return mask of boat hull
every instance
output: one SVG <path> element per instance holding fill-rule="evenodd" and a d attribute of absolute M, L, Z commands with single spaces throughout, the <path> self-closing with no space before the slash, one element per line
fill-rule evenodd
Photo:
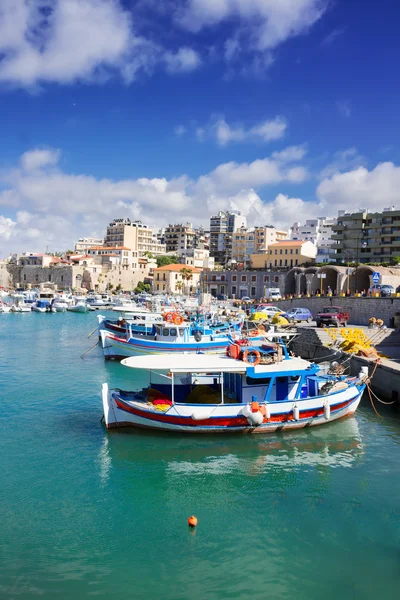
<path fill-rule="evenodd" d="M 104 355 L 106 359 L 115 359 L 119 360 L 127 357 L 153 354 L 174 353 L 186 353 L 199 354 L 197 353 L 218 354 L 225 353 L 227 346 L 230 342 L 228 338 L 221 338 L 212 342 L 186 343 L 167 343 L 150 340 L 136 338 L 132 338 L 128 341 L 118 336 L 102 330 L 101 335 Z"/>
<path fill-rule="evenodd" d="M 265 417 L 260 425 L 250 425 L 248 419 L 243 413 L 248 405 L 239 404 L 205 405 L 174 404 L 166 413 L 148 408 L 143 403 L 124 400 L 118 390 L 109 390 L 108 385 L 103 383 L 102 397 L 105 421 L 107 429 L 127 427 L 135 427 L 174 432 L 198 434 L 215 433 L 232 433 L 263 434 L 322 425 L 354 414 L 358 407 L 365 385 L 354 386 L 330 395 L 293 401 L 275 402 L 268 405 L 270 412 L 269 418 Z M 298 419 L 294 414 L 294 403 L 299 407 Z M 324 409 L 327 402 L 329 406 L 329 417 Z"/>

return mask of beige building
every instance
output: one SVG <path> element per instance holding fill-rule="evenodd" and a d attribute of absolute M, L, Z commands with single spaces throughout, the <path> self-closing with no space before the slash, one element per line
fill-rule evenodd
<path fill-rule="evenodd" d="M 153 291 L 170 294 L 181 293 L 185 293 L 187 294 L 196 292 L 197 286 L 199 282 L 201 273 L 201 269 L 195 267 L 191 267 L 185 264 L 172 264 L 154 269 L 154 278 Z M 189 280 L 185 278 L 184 273 L 190 271 L 189 276 Z"/>
<path fill-rule="evenodd" d="M 164 255 L 166 252 L 166 245 L 160 243 L 151 228 L 139 221 L 132 222 L 130 219 L 114 219 L 107 228 L 104 245 L 112 247 L 117 246 L 124 246 L 130 249 L 136 258 L 143 258 L 147 252 L 156 255 Z"/>
<path fill-rule="evenodd" d="M 172 252 L 179 255 L 182 250 L 186 250 L 194 247 L 196 237 L 196 233 L 191 223 L 186 223 L 185 225 L 181 224 L 169 224 L 164 233 L 164 239 L 167 252 Z"/>
<path fill-rule="evenodd" d="M 238 263 L 250 264 L 251 255 L 256 254 L 264 254 L 268 252 L 269 245 L 288 238 L 288 232 L 278 230 L 271 226 L 263 226 L 250 229 L 243 227 L 233 233 L 232 242 L 232 260 Z"/>
<path fill-rule="evenodd" d="M 256 269 L 275 268 L 292 268 L 306 263 L 315 261 L 317 251 L 315 245 L 309 241 L 303 241 L 285 240 L 269 245 L 267 254 L 253 254 L 251 257 L 251 266 Z"/>

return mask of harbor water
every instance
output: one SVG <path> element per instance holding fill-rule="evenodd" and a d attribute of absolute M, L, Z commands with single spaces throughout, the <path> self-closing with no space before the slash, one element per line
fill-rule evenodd
<path fill-rule="evenodd" d="M 87 339 L 97 323 L 96 314 L 0 314 L 0 600 L 110 598 L 165 600 L 284 599 L 394 599 L 400 597 L 400 416 L 394 409 L 378 405 L 383 418 L 376 416 L 365 397 L 355 417 L 304 431 L 256 436 L 189 437 L 131 430 L 107 432 L 102 424 L 101 385 L 104 381 L 124 389 L 134 388 L 133 373 L 119 364 L 105 362 L 98 346 L 81 359 L 80 355 L 96 342 L 96 334 Z M 187 518 L 194 513 L 199 523 L 195 530 L 188 530 Z"/>

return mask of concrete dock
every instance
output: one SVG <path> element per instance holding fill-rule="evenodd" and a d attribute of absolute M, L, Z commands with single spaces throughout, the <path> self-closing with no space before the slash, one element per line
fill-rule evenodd
<path fill-rule="evenodd" d="M 371 387 L 378 397 L 385 401 L 394 401 L 400 407 L 400 332 L 393 329 L 372 329 L 350 325 L 348 326 L 363 330 L 370 339 L 379 354 L 383 355 L 388 358 L 381 357 L 373 378 L 371 382 Z M 326 360 L 331 362 L 335 360 L 340 363 L 350 358 L 350 373 L 355 375 L 359 373 L 361 366 L 368 366 L 370 375 L 375 367 L 375 360 L 355 356 L 330 346 L 333 340 L 329 335 L 327 329 L 310 326 L 302 326 L 298 328 L 299 335 L 292 343 L 291 348 L 295 354 L 312 361 L 319 363 Z"/>

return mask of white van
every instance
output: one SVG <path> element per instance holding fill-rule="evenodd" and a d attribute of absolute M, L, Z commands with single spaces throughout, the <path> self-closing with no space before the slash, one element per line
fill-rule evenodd
<path fill-rule="evenodd" d="M 274 301 L 279 300 L 282 298 L 279 288 L 266 288 L 265 291 L 265 297 L 270 300 Z"/>

